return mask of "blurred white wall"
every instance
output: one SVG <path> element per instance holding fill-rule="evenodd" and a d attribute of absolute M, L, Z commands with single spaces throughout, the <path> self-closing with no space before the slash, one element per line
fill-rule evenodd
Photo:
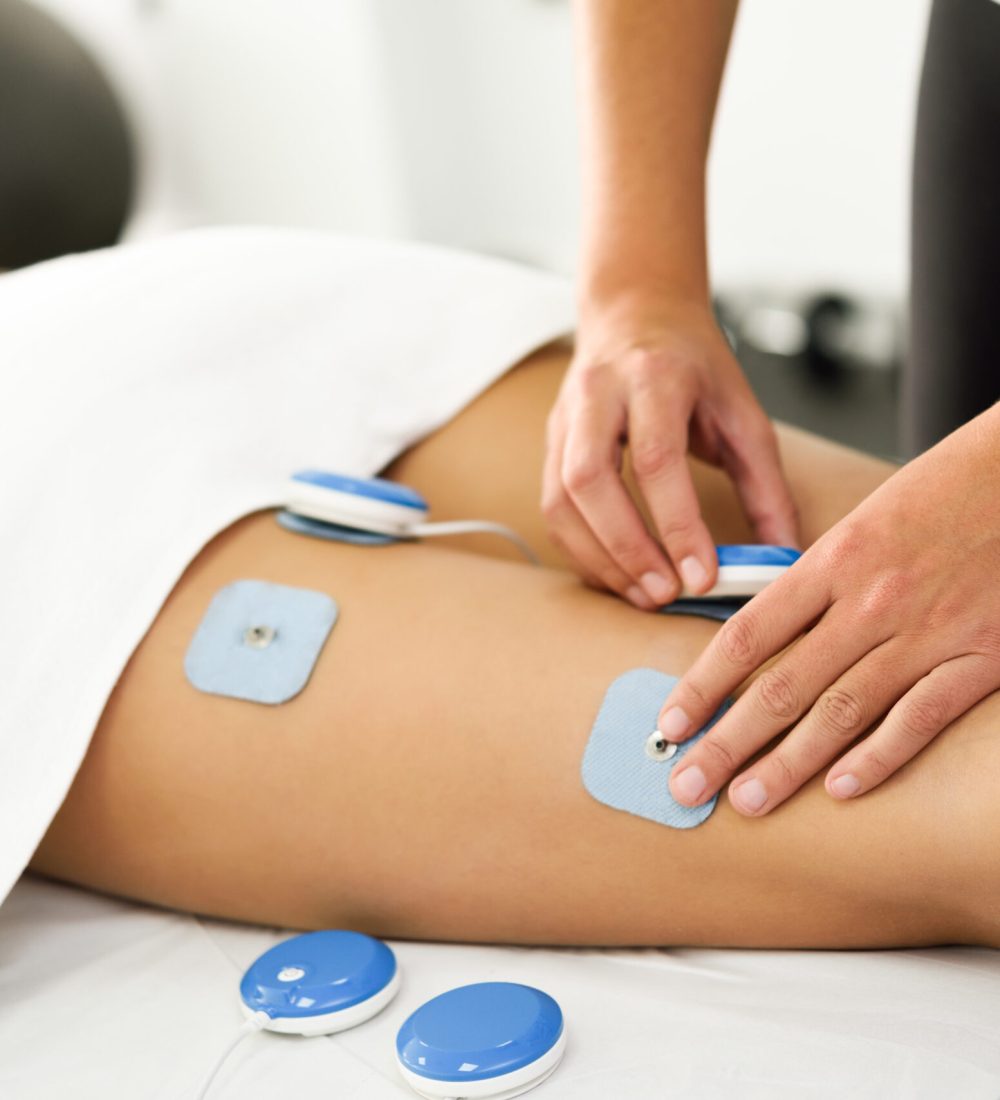
<path fill-rule="evenodd" d="M 143 142 L 145 172 L 132 235 L 146 235 L 176 225 L 205 222 L 264 221 L 424 239 L 512 256 L 568 273 L 574 267 L 579 213 L 569 0 L 35 0 L 75 26 L 93 45 L 128 98 Z M 829 286 L 901 297 L 905 286 L 909 161 L 917 75 L 929 0 L 826 0 L 744 0 L 720 107 L 710 183 L 711 253 L 716 285 Z"/>

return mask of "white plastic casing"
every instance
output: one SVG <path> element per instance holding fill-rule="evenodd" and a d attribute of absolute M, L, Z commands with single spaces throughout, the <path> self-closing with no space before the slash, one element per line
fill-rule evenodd
<path fill-rule="evenodd" d="M 536 1061 L 513 1072 L 488 1079 L 464 1082 L 458 1081 L 441 1081 L 421 1076 L 411 1071 L 397 1059 L 397 1066 L 403 1078 L 412 1089 L 427 1100 L 509 1100 L 526 1092 L 540 1084 L 551 1075 L 558 1065 L 565 1051 L 566 1031 L 565 1027 L 550 1050 Z"/>
<path fill-rule="evenodd" d="M 717 583 L 707 592 L 697 594 L 697 598 L 754 596 L 786 571 L 789 566 L 779 565 L 729 565 L 719 567 Z M 695 594 L 685 588 L 680 595 L 685 598 L 695 598 Z"/>
<path fill-rule="evenodd" d="M 336 1012 L 313 1016 L 287 1017 L 278 1016 L 270 1018 L 264 1029 L 273 1032 L 311 1036 L 330 1034 L 349 1029 L 375 1016 L 394 998 L 400 986 L 401 978 L 398 967 L 389 982 L 377 993 L 366 1000 Z M 241 998 L 240 1003 L 244 1016 L 251 1018 L 255 1016 L 258 1010 L 249 1008 Z"/>
<path fill-rule="evenodd" d="M 288 484 L 287 510 L 317 520 L 384 534 L 407 537 L 413 534 L 411 528 L 427 520 L 428 510 L 345 492 L 292 479 Z"/>

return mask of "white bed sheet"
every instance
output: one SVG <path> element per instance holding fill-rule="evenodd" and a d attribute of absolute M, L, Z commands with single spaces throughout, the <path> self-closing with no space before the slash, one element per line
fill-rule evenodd
<path fill-rule="evenodd" d="M 511 980 L 535 984 L 558 998 L 567 1019 L 568 1047 L 563 1065 L 533 1095 L 540 1100 L 586 1100 L 738 1097 L 742 1100 L 841 1097 L 886 1100 L 995 1100 L 1000 1094 L 1000 952 L 968 948 L 863 952 L 530 949 L 394 942 L 405 982 L 395 1002 L 377 1018 L 341 1036 L 308 1039 L 260 1034 L 247 1038 L 227 1063 L 210 1093 L 210 1100 L 252 1100 L 319 1095 L 334 1100 L 398 1100 L 415 1095 L 396 1077 L 392 1044 L 400 1023 L 421 1001 L 452 986 L 479 980 Z M 159 911 L 25 876 L 0 910 L 0 1096 L 5 1100 L 184 1100 L 194 1095 L 208 1069 L 242 1022 L 235 994 L 243 968 L 286 933 Z"/>

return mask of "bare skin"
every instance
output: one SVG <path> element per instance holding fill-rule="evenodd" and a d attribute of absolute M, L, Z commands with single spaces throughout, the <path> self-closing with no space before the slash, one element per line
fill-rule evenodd
<path fill-rule="evenodd" d="M 389 473 L 428 493 L 438 518 L 477 516 L 509 522 L 523 532 L 553 568 L 536 569 L 513 559 L 504 544 L 484 539 L 370 549 L 328 544 L 283 532 L 268 512 L 248 517 L 217 536 L 191 564 L 120 678 L 73 787 L 31 863 L 40 873 L 160 905 L 236 919 L 295 927 L 352 927 L 387 936 L 474 941 L 563 944 L 690 944 L 771 947 L 867 947 L 955 942 L 1000 945 L 1000 810 L 992 778 L 1000 767 L 1000 696 L 984 700 L 881 788 L 857 802 L 838 803 L 815 780 L 764 819 L 742 818 L 723 800 L 701 828 L 679 832 L 602 806 L 580 784 L 580 761 L 601 697 L 616 674 L 639 665 L 683 673 L 716 632 L 709 621 L 644 614 L 619 599 L 585 588 L 546 542 L 538 501 L 546 416 L 569 359 L 567 349 L 552 347 L 532 356 L 445 428 L 395 463 Z M 244 576 L 323 590 L 338 600 L 342 614 L 303 693 L 287 704 L 270 708 L 198 693 L 183 679 L 182 654 L 214 591 Z M 788 429 L 779 439 L 807 542 L 812 541 L 884 480 L 893 468 Z M 692 466 L 704 514 L 717 542 L 750 537 L 725 474 Z"/>

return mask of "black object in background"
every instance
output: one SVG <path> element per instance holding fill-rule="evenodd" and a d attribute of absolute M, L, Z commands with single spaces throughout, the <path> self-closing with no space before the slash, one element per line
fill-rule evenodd
<path fill-rule="evenodd" d="M 83 251 L 112 244 L 120 235 L 131 206 L 135 175 L 133 144 L 124 113 L 95 60 L 72 34 L 47 14 L 20 0 L 0 0 L 0 268 L 15 268 L 71 252 Z"/>
<path fill-rule="evenodd" d="M 1000 398 L 1000 5 L 986 0 L 935 0 L 932 7 L 919 96 L 913 173 L 912 246 L 909 359 L 904 399 L 905 450 L 917 454 Z"/>

